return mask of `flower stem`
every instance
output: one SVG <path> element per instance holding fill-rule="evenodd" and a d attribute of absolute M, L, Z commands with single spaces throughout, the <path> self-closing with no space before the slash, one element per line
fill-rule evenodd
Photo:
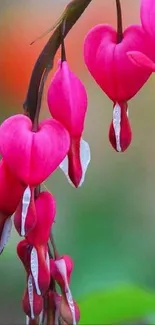
<path fill-rule="evenodd" d="M 122 13 L 121 4 L 120 0 L 116 0 L 117 17 L 117 43 L 120 43 L 122 41 L 123 37 L 123 28 L 122 17 Z"/>
<path fill-rule="evenodd" d="M 61 62 L 67 61 L 66 60 L 66 54 L 65 45 L 64 38 L 66 23 L 66 21 L 65 18 L 62 24 L 62 33 L 61 37 L 62 35 L 61 48 Z"/>
<path fill-rule="evenodd" d="M 45 46 L 38 58 L 33 69 L 30 81 L 26 98 L 23 107 L 25 111 L 30 117 L 33 122 L 35 119 L 35 129 L 37 124 L 38 118 L 38 112 L 36 113 L 40 104 L 41 99 L 41 95 L 40 84 L 45 72 L 48 74 L 49 70 L 47 71 L 49 64 L 52 69 L 53 66 L 54 58 L 57 51 L 61 44 L 61 38 L 62 20 L 58 25 L 54 31 L 54 32 Z M 93 0 L 73 0 L 67 7 L 63 16 L 66 20 L 66 26 L 65 30 L 64 39 L 66 36 L 91 2 Z"/>

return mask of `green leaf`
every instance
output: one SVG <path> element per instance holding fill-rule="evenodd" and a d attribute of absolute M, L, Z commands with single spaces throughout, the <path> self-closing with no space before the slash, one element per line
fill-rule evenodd
<path fill-rule="evenodd" d="M 133 321 L 142 319 L 154 313 L 155 313 L 155 294 L 149 292 L 137 287 L 128 285 L 125 285 L 118 288 L 100 292 L 97 292 L 90 295 L 85 296 L 79 303 L 81 314 L 81 319 L 80 324 L 107 324 L 122 323 L 122 324 Z"/>

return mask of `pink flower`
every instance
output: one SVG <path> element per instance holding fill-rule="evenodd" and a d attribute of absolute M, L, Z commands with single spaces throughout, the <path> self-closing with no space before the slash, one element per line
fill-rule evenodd
<path fill-rule="evenodd" d="M 28 278 L 30 274 L 31 275 L 35 286 L 36 293 L 39 295 L 44 295 L 47 291 L 49 287 L 50 281 L 50 280 L 49 258 L 47 244 L 46 246 L 36 247 L 36 248 L 29 244 L 27 240 L 23 240 L 18 244 L 17 249 L 17 253 L 25 268 Z"/>
<path fill-rule="evenodd" d="M 47 192 L 41 192 L 38 196 L 35 201 L 35 206 L 37 218 L 37 220 L 36 224 L 34 228 L 27 236 L 27 240 L 29 244 L 34 246 L 37 247 L 43 246 L 47 244 L 49 239 L 50 235 L 51 228 L 55 220 L 56 208 L 56 203 L 54 198 L 51 193 Z"/>
<path fill-rule="evenodd" d="M 60 306 L 60 313 L 66 315 L 64 318 L 67 318 L 67 315 L 71 314 L 71 318 L 73 322 L 74 325 L 76 324 L 80 317 L 79 310 L 77 304 L 74 302 L 71 291 L 69 286 L 71 274 L 73 270 L 73 262 L 72 260 L 69 256 L 65 255 L 58 258 L 54 259 L 56 260 L 50 259 L 50 265 L 51 275 L 54 280 L 58 283 L 61 289 L 62 293 L 62 300 Z"/>
<path fill-rule="evenodd" d="M 64 126 L 68 131 L 70 135 L 71 139 L 70 149 L 69 150 L 68 155 L 65 159 L 61 164 L 60 167 L 64 172 L 69 180 L 77 187 L 81 186 L 84 180 L 86 170 L 90 161 L 90 150 L 88 144 L 82 139 L 82 135 L 84 127 L 84 123 L 87 107 L 87 96 L 85 88 L 81 81 L 77 78 L 70 69 L 67 62 L 63 61 L 64 62 L 59 62 L 59 66 L 57 71 L 54 76 L 50 84 L 48 91 L 48 103 L 49 109 L 53 117 L 64 125 Z"/>
<path fill-rule="evenodd" d="M 50 266 L 48 250 L 47 246 L 50 235 L 51 228 L 54 221 L 55 220 L 56 206 L 55 200 L 52 195 L 48 192 L 41 192 L 35 200 L 34 202 L 34 206 L 36 213 L 36 223 L 32 230 L 26 235 L 26 240 L 21 242 L 17 247 L 17 251 L 18 255 L 25 267 L 28 276 L 31 274 L 35 285 L 36 291 L 38 295 L 45 294 L 49 288 L 50 280 Z M 28 216 L 30 213 L 28 211 Z M 25 228 L 23 227 L 23 228 L 25 232 Z M 26 219 L 25 224 L 26 226 Z"/>
<path fill-rule="evenodd" d="M 39 128 L 37 132 L 33 132 L 31 120 L 26 116 L 19 114 L 9 118 L 3 122 L 0 128 L 0 151 L 6 164 L 18 179 L 27 185 L 36 186 L 44 181 L 60 164 L 68 152 L 70 144 L 70 139 L 67 130 L 58 122 L 56 120 L 48 119 L 40 123 Z"/>
<path fill-rule="evenodd" d="M 141 26 L 134 25 L 127 28 L 124 32 L 122 41 L 117 44 L 117 32 L 110 25 L 98 25 L 90 30 L 90 31 L 86 37 L 84 44 L 84 59 L 89 71 L 97 83 L 106 94 L 114 103 L 112 127 L 111 125 L 109 137 L 112 146 L 119 152 L 127 149 L 131 141 L 131 131 L 128 119 L 127 102 L 138 92 L 148 79 L 151 73 L 148 69 L 141 69 L 131 62 L 127 55 L 127 52 L 132 51 L 140 51 L 146 54 L 150 52 L 150 41 Z"/>

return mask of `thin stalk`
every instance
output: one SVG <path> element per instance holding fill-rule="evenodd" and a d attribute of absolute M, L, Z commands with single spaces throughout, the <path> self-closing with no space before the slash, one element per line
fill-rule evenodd
<path fill-rule="evenodd" d="M 122 14 L 121 4 L 120 0 L 116 0 L 117 17 L 117 43 L 120 43 L 122 41 L 123 37 L 123 29 Z"/>

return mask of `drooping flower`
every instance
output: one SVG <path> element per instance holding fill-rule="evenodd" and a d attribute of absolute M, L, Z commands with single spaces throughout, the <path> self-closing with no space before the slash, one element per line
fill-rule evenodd
<path fill-rule="evenodd" d="M 17 248 L 17 252 L 19 257 L 24 265 L 28 276 L 31 274 L 35 285 L 37 295 L 45 294 L 47 292 L 50 282 L 50 267 L 48 249 L 47 244 L 49 239 L 50 233 L 51 228 L 55 218 L 56 207 L 55 200 L 52 195 L 48 192 L 41 192 L 38 196 L 35 201 L 36 217 L 37 217 L 35 227 L 27 234 L 26 239 L 20 243 Z"/>
<path fill-rule="evenodd" d="M 140 51 L 145 54 L 149 53 L 151 44 L 146 33 L 141 26 L 135 25 L 126 28 L 122 36 L 122 40 L 118 43 L 117 34 L 114 28 L 108 25 L 99 25 L 93 28 L 92 28 L 86 37 L 84 44 L 84 59 L 89 71 L 97 83 L 106 94 L 113 102 L 114 106 L 113 111 L 113 116 L 112 125 L 110 126 L 109 137 L 111 143 L 115 150 L 119 152 L 126 150 L 130 143 L 132 135 L 128 117 L 127 103 L 142 87 L 151 75 L 151 71 L 145 68 L 141 69 L 131 62 L 127 55 L 127 52 L 132 51 Z"/>
<path fill-rule="evenodd" d="M 80 315 L 80 313 L 77 305 L 73 299 L 71 291 L 69 286 L 72 270 L 73 272 L 73 262 L 70 256 L 64 255 L 60 257 L 59 257 L 54 260 L 50 258 L 50 269 L 52 278 L 58 283 L 61 289 L 62 293 L 62 298 L 59 307 L 59 311 L 61 315 L 67 322 L 67 320 L 71 315 L 71 321 L 72 321 L 74 325 L 76 325 L 77 321 L 79 321 Z"/>
<path fill-rule="evenodd" d="M 48 91 L 48 103 L 49 109 L 53 117 L 57 120 L 63 124 L 70 134 L 71 140 L 70 148 L 68 154 L 64 160 L 60 165 L 60 167 L 64 172 L 68 179 L 70 181 L 77 187 L 81 186 L 84 180 L 86 171 L 90 160 L 90 151 L 88 143 L 82 139 L 82 135 L 84 127 L 84 123 L 87 107 L 87 96 L 86 91 L 84 86 L 77 76 L 71 71 L 68 64 L 66 60 L 62 62 L 59 62 L 59 66 L 50 84 Z"/>
<path fill-rule="evenodd" d="M 7 242 L 10 235 L 12 226 L 12 222 L 11 217 L 15 211 L 23 194 L 25 187 L 14 175 L 7 166 L 4 162 L 3 158 L 0 162 L 0 253 L 2 252 Z"/>
<path fill-rule="evenodd" d="M 48 119 L 41 122 L 37 132 L 33 131 L 31 120 L 26 115 L 19 114 L 9 118 L 3 122 L 0 128 L 0 151 L 6 164 L 18 179 L 27 185 L 36 186 L 43 182 L 59 165 L 66 155 L 69 149 L 70 143 L 69 135 L 66 129 L 57 121 L 53 119 Z"/>

